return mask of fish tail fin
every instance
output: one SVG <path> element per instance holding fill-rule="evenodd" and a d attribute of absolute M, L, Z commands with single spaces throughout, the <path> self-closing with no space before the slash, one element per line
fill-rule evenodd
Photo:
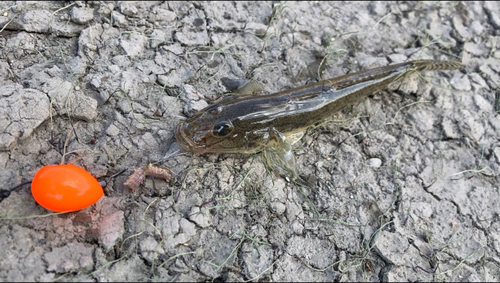
<path fill-rule="evenodd" d="M 464 64 L 460 62 L 456 61 L 452 61 L 432 60 L 417 60 L 412 62 L 411 61 L 411 65 L 414 70 L 419 72 L 424 71 L 450 70 L 460 69 L 460 68 L 464 67 Z"/>

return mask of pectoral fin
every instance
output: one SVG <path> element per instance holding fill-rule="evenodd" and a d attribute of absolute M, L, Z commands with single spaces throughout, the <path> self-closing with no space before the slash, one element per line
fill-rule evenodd
<path fill-rule="evenodd" d="M 231 91 L 232 94 L 239 95 L 249 95 L 256 94 L 263 91 L 264 89 L 262 84 L 256 81 L 252 80 L 241 79 L 233 80 L 226 78 L 222 78 L 221 81 L 226 88 Z"/>
<path fill-rule="evenodd" d="M 287 177 L 291 180 L 305 182 L 300 177 L 296 168 L 296 164 L 294 155 L 292 151 L 292 147 L 290 143 L 286 141 L 284 135 L 280 132 L 273 128 L 269 129 L 270 140 L 269 145 L 264 151 L 264 156 L 269 167 L 283 177 Z"/>

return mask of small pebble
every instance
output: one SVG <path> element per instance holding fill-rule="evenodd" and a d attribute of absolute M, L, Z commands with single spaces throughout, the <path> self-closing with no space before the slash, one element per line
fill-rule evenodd
<path fill-rule="evenodd" d="M 380 167 L 382 163 L 381 159 L 377 158 L 371 158 L 367 160 L 368 167 L 369 166 L 377 168 Z"/>

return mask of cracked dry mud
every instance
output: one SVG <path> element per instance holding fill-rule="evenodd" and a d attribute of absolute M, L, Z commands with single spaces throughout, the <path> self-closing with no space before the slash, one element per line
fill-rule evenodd
<path fill-rule="evenodd" d="M 369 281 L 500 281 L 500 114 L 494 110 L 495 94 L 500 82 L 500 5 L 495 2 L 414 3 L 246 2 L 94 2 L 0 2 L 0 179 L 4 190 L 30 180 L 41 166 L 59 163 L 67 132 L 76 125 L 69 143 L 67 160 L 88 170 L 101 181 L 126 167 L 127 171 L 107 184 L 105 196 L 89 208 L 68 214 L 52 214 L 35 203 L 27 185 L 13 192 L 0 203 L 0 281 L 131 281 L 244 280 Z M 173 136 L 173 127 L 179 121 L 224 95 L 221 78 L 249 78 L 262 82 L 268 93 L 351 72 L 416 59 L 463 60 L 466 66 L 463 70 L 427 73 L 373 96 L 334 116 L 332 120 L 308 132 L 295 149 L 299 171 L 312 184 L 310 188 L 299 187 L 266 171 L 261 155 L 216 154 L 198 155 L 182 151 Z M 134 169 L 151 163 L 172 168 L 177 178 L 173 185 L 151 176 L 133 193 L 123 184 Z"/>

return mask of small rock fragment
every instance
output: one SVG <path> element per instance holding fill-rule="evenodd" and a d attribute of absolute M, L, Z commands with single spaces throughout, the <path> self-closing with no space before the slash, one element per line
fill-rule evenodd
<path fill-rule="evenodd" d="M 466 91 L 470 91 L 471 89 L 471 84 L 469 79 L 467 75 L 463 75 L 461 73 L 458 77 L 454 77 L 451 82 L 455 89 L 460 90 Z"/>
<path fill-rule="evenodd" d="M 247 276 L 247 278 L 257 278 L 267 271 L 270 272 L 268 267 L 272 265 L 273 254 L 273 250 L 269 246 L 263 245 L 254 245 L 245 243 L 242 248 L 242 260 L 244 263 L 244 272 Z"/>
<path fill-rule="evenodd" d="M 167 40 L 167 35 L 163 30 L 159 29 L 155 29 L 150 35 L 150 45 L 149 43 L 151 49 L 157 48 L 160 44 L 164 44 Z"/>
<path fill-rule="evenodd" d="M 47 83 L 48 94 L 54 107 L 59 115 L 67 115 L 86 121 L 92 121 L 97 115 L 97 107 L 98 105 L 97 100 L 86 95 L 81 91 L 74 91 L 72 83 L 67 81 L 63 81 L 58 78 L 54 78 Z"/>
<path fill-rule="evenodd" d="M 396 265 L 405 265 L 404 255 L 405 251 L 408 247 L 408 242 L 403 240 L 402 236 L 398 234 L 387 231 L 381 231 L 375 240 L 374 245 L 375 250 L 383 259 L 391 264 Z"/>
<path fill-rule="evenodd" d="M 49 98 L 43 93 L 34 89 L 24 89 L 21 85 L 15 84 L 2 84 L 0 87 L 0 109 L 4 109 L 0 113 L 0 150 L 8 149 L 17 139 L 24 139 L 31 135 L 34 130 L 49 117 Z"/>
<path fill-rule="evenodd" d="M 146 40 L 144 36 L 137 34 L 133 34 L 128 35 L 130 36 L 126 39 L 121 39 L 120 44 L 121 46 L 125 51 L 128 56 L 133 57 L 139 56 L 143 54 Z"/>
<path fill-rule="evenodd" d="M 150 264 L 160 255 L 162 255 L 166 253 L 163 249 L 153 237 L 150 236 L 145 239 L 140 241 L 139 243 L 142 257 L 147 260 Z"/>
<path fill-rule="evenodd" d="M 500 147 L 495 147 L 493 150 L 495 156 L 497 160 L 497 162 L 499 162 L 500 164 Z"/>
<path fill-rule="evenodd" d="M 117 127 L 113 124 L 111 124 L 106 130 L 106 134 L 111 137 L 117 137 L 120 132 L 119 128 Z"/>
<path fill-rule="evenodd" d="M 478 44 L 471 42 L 466 42 L 464 45 L 464 50 L 467 52 L 472 54 L 476 56 L 480 56 L 484 55 L 484 51 L 482 46 Z"/>
<path fill-rule="evenodd" d="M 380 167 L 382 163 L 381 159 L 377 158 L 371 158 L 367 160 L 367 165 L 371 167 L 378 168 Z"/>
<path fill-rule="evenodd" d="M 206 27 L 206 23 L 203 19 L 205 18 L 205 13 L 201 10 L 195 9 L 191 9 L 188 16 L 187 16 L 181 21 L 185 24 L 175 33 L 175 38 L 181 43 L 187 45 L 201 46 L 205 45 L 209 43 L 209 39 Z"/>
<path fill-rule="evenodd" d="M 173 217 L 166 222 L 165 221 L 163 227 L 157 227 L 162 230 L 163 236 L 167 238 L 163 243 L 163 247 L 166 249 L 170 249 L 178 245 L 183 244 L 187 244 L 196 233 L 196 225 L 183 217 L 179 221 L 177 217 Z M 168 236 L 173 234 L 174 231 L 176 235 L 172 237 Z"/>
<path fill-rule="evenodd" d="M 208 103 L 204 100 L 202 99 L 202 95 L 191 85 L 184 84 L 184 90 L 180 97 L 182 101 L 186 103 L 184 107 L 184 112 L 189 114 L 192 113 L 197 112 L 203 109 L 208 106 Z"/>
<path fill-rule="evenodd" d="M 47 271 L 60 273 L 75 272 L 82 270 L 88 272 L 92 270 L 94 263 L 92 253 L 93 255 L 93 248 L 86 245 L 82 243 L 69 243 L 66 245 L 61 247 L 55 248 L 50 252 L 47 253 L 43 256 L 48 264 Z"/>
<path fill-rule="evenodd" d="M 455 123 L 452 123 L 452 121 L 443 119 L 442 124 L 441 124 L 443 132 L 445 136 L 445 137 L 453 139 L 458 139 L 460 136 L 458 129 Z"/>
<path fill-rule="evenodd" d="M 72 21 L 78 24 L 85 24 L 91 21 L 94 17 L 93 13 L 93 9 L 82 7 L 74 7 L 71 12 L 71 17 Z"/>
<path fill-rule="evenodd" d="M 490 22 L 496 29 L 500 29 L 500 5 L 495 1 L 486 1 L 484 4 L 484 9 L 487 14 L 488 14 Z"/>
<path fill-rule="evenodd" d="M 125 16 L 119 12 L 117 11 L 112 11 L 111 14 L 113 21 L 113 25 L 115 26 L 122 27 L 126 27 L 128 23 L 128 22 Z"/>
<path fill-rule="evenodd" d="M 45 32 L 49 29 L 48 24 L 50 20 L 51 16 L 50 11 L 43 9 L 32 9 L 25 12 L 19 19 L 19 23 L 25 31 L 30 32 Z"/>
<path fill-rule="evenodd" d="M 201 211 L 199 207 L 195 206 L 193 206 L 191 210 L 189 215 L 189 219 L 194 222 L 199 226 L 203 228 L 204 228 L 208 227 L 212 225 L 212 216 L 211 214 L 206 212 L 207 211 Z"/>
<path fill-rule="evenodd" d="M 119 7 L 121 12 L 125 15 L 129 16 L 133 16 L 137 14 L 138 13 L 138 9 L 134 4 L 136 3 L 132 2 L 128 2 L 124 1 L 126 2 L 120 2 Z"/>
<path fill-rule="evenodd" d="M 273 212 L 277 215 L 281 215 L 285 212 L 286 208 L 286 205 L 280 202 L 275 202 L 271 203 L 271 208 Z"/>
<path fill-rule="evenodd" d="M 156 6 L 152 9 L 152 13 L 148 14 L 149 21 L 154 22 L 154 21 L 163 22 L 170 22 L 176 19 L 177 16 L 176 13 L 160 7 Z"/>
<path fill-rule="evenodd" d="M 108 251 L 115 246 L 116 242 L 122 238 L 124 231 L 124 215 L 123 211 L 118 211 L 104 217 L 101 221 L 99 225 L 99 241 L 102 245 L 105 250 Z"/>

